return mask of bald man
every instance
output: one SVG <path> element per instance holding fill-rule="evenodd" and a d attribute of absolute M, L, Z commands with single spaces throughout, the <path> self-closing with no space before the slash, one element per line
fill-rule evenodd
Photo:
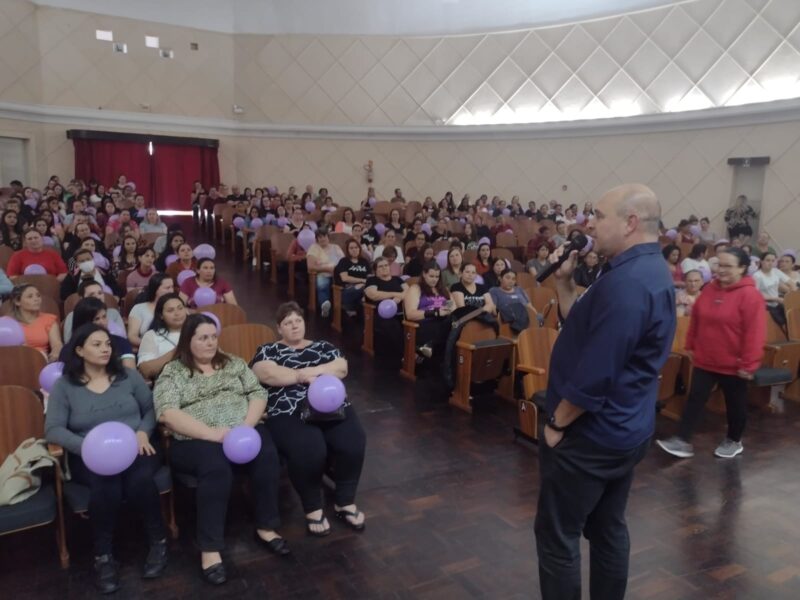
<path fill-rule="evenodd" d="M 590 590 L 592 600 L 623 599 L 626 590 L 630 544 L 624 515 L 635 466 L 645 455 L 654 427 L 659 372 L 669 354 L 676 324 L 674 286 L 658 244 L 659 204 L 653 192 L 644 185 L 630 184 L 611 189 L 595 206 L 595 250 L 608 259 L 598 279 L 578 298 L 573 278 L 578 253 L 573 251 L 555 274 L 563 326 L 552 352 L 546 403 L 544 439 L 540 447 L 540 494 L 535 525 L 541 593 L 543 600 L 581 600 L 580 539 L 582 532 L 591 545 Z M 563 247 L 555 250 L 553 262 L 564 253 Z"/>

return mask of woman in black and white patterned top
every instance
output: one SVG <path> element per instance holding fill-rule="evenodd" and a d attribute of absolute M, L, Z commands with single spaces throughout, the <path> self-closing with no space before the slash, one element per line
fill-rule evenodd
<path fill-rule="evenodd" d="M 327 374 L 342 379 L 347 375 L 347 362 L 336 347 L 325 341 L 313 341 L 305 339 L 305 323 L 302 310 L 296 302 L 287 302 L 278 307 L 276 322 L 281 339 L 277 342 L 260 346 L 251 362 L 251 367 L 268 392 L 266 425 L 280 454 L 286 458 L 290 480 L 301 499 L 306 516 L 308 532 L 320 537 L 330 534 L 330 526 L 323 513 L 322 478 L 329 456 L 335 461 L 335 515 L 356 531 L 363 531 L 365 516 L 355 506 L 355 497 L 363 463 L 366 442 L 365 433 L 352 406 L 345 401 L 344 419 L 323 421 L 302 420 L 301 414 L 308 392 L 308 386 L 320 375 Z"/>

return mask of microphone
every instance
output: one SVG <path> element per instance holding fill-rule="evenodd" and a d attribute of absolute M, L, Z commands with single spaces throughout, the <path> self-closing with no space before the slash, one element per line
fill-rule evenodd
<path fill-rule="evenodd" d="M 555 272 L 569 257 L 572 251 L 579 251 L 585 248 L 589 242 L 588 238 L 582 234 L 578 234 L 564 247 L 564 252 L 558 260 L 550 265 L 536 277 L 537 282 L 541 283 Z"/>

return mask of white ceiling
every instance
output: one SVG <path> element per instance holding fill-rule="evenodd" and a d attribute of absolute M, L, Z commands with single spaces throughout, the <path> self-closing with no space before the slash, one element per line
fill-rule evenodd
<path fill-rule="evenodd" d="M 230 33 L 289 34 L 427 35 L 441 35 L 510 30 L 564 23 L 572 23 L 693 0 L 332 0 L 135 0 L 32 0 L 35 4 Z"/>

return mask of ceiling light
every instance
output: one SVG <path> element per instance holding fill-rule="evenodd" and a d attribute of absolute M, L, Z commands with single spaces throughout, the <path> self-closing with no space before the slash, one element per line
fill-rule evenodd
<path fill-rule="evenodd" d="M 96 39 L 103 41 L 113 41 L 113 32 L 105 30 L 96 30 Z"/>
<path fill-rule="evenodd" d="M 159 37 L 155 36 L 149 36 L 145 35 L 145 43 L 146 47 L 155 49 L 159 48 Z"/>

